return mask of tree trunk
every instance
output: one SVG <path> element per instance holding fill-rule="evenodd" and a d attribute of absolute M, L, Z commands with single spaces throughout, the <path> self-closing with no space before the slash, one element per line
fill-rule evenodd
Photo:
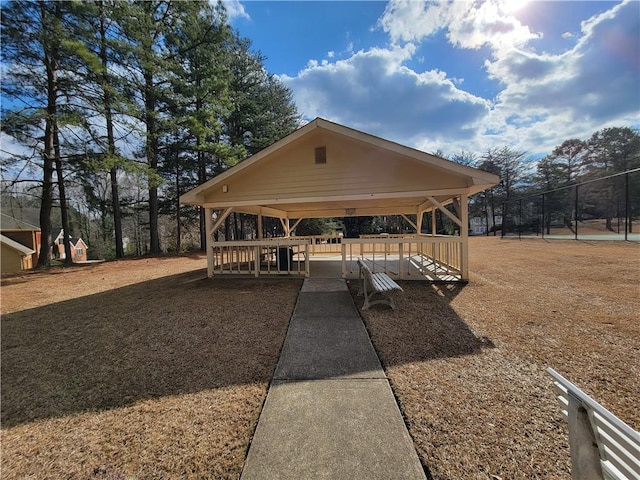
<path fill-rule="evenodd" d="M 51 213 L 53 201 L 53 174 L 55 167 L 55 132 L 57 88 L 57 70 L 58 66 L 57 49 L 49 47 L 45 42 L 43 46 L 45 53 L 44 60 L 47 79 L 47 115 L 45 122 L 43 165 L 43 176 L 42 197 L 40 213 L 41 245 L 37 268 L 45 268 L 50 266 L 51 243 Z M 40 5 L 43 25 L 48 15 L 47 6 L 43 1 Z M 58 11 L 59 5 L 55 10 Z"/>
<path fill-rule="evenodd" d="M 55 162 L 59 195 L 61 212 L 63 236 L 63 242 L 65 253 L 65 260 L 64 262 L 67 266 L 73 264 L 73 257 L 70 242 L 70 238 L 72 234 L 69 221 L 67 204 L 62 165 L 59 142 L 59 135 L 57 123 L 56 121 L 53 126 L 54 138 L 54 144 Z"/>
<path fill-rule="evenodd" d="M 100 53 L 102 69 L 101 74 L 101 80 L 103 96 L 104 112 L 106 122 L 107 136 L 107 153 L 110 161 L 113 161 L 116 154 L 112 113 L 112 100 L 108 76 L 108 59 L 107 46 L 106 23 L 106 11 L 104 2 L 100 2 Z M 115 237 L 115 252 L 116 258 L 124 258 L 122 227 L 122 221 L 119 197 L 119 192 L 117 174 L 117 166 L 113 165 L 110 170 L 110 177 Z"/>
<path fill-rule="evenodd" d="M 180 214 L 181 216 L 180 205 L 180 181 L 179 183 L 180 170 L 179 165 L 178 150 L 176 145 L 175 157 L 176 165 L 176 227 L 177 231 L 176 242 L 176 253 L 180 253 L 181 247 L 181 221 Z"/>
<path fill-rule="evenodd" d="M 145 84 L 145 112 L 146 134 L 146 150 L 147 162 L 152 175 L 157 171 L 158 161 L 158 137 L 157 126 L 155 116 L 156 101 L 153 89 L 153 74 L 148 70 L 144 72 Z M 150 254 L 155 255 L 160 253 L 160 246 L 158 222 L 159 213 L 158 194 L 157 187 L 155 184 L 155 179 L 150 179 L 149 190 L 149 208 Z"/>
<path fill-rule="evenodd" d="M 496 222 L 495 207 L 495 200 L 494 195 L 493 188 L 490 189 L 490 193 L 491 203 L 490 201 L 492 220 L 492 227 L 494 236 L 497 236 Z M 504 222 L 504 215 L 502 221 Z"/>
<path fill-rule="evenodd" d="M 206 249 L 206 245 L 208 232 L 206 230 L 206 217 L 205 219 L 206 212 L 204 207 L 199 207 L 200 241 L 200 250 L 204 252 Z M 198 170 L 198 185 L 200 185 L 206 181 L 206 169 L 204 165 L 203 156 L 203 152 L 199 151 L 197 152 Z"/>
<path fill-rule="evenodd" d="M 239 228 L 237 216 L 239 215 L 235 212 L 233 212 L 234 235 L 234 240 L 238 240 L 240 239 L 239 232 Z"/>
<path fill-rule="evenodd" d="M 41 205 L 39 215 L 41 234 L 41 242 L 40 251 L 37 264 L 37 268 L 46 268 L 50 266 L 51 243 L 51 213 L 53 200 L 54 144 L 51 118 L 47 118 L 45 125 L 45 149 L 43 157 L 43 179 Z"/>

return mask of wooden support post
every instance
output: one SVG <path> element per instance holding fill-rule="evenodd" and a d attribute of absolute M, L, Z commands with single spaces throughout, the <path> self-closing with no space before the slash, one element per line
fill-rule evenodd
<path fill-rule="evenodd" d="M 205 222 L 206 238 L 207 260 L 208 277 L 212 278 L 214 274 L 213 238 L 214 233 L 222 224 L 232 211 L 231 207 L 224 210 L 221 215 L 218 215 L 214 222 L 213 216 L 214 210 L 210 208 L 205 208 Z"/>
<path fill-rule="evenodd" d="M 257 235 L 258 239 L 262 240 L 263 238 L 263 218 L 261 213 L 260 212 L 257 216 L 257 231 L 258 229 Z"/>
<path fill-rule="evenodd" d="M 411 226 L 417 231 L 418 228 L 416 224 L 409 219 L 405 214 L 401 214 L 401 217 Z"/>
<path fill-rule="evenodd" d="M 435 207 L 431 210 L 431 235 L 434 236 L 436 235 L 436 231 L 437 227 L 436 222 L 436 215 L 437 211 Z"/>
<path fill-rule="evenodd" d="M 469 230 L 468 213 L 468 196 L 464 194 L 460 196 L 460 208 L 461 224 L 460 228 L 461 246 L 461 280 L 465 281 L 469 281 L 469 274 L 468 235 Z"/>
<path fill-rule="evenodd" d="M 255 273 L 255 277 L 259 277 L 260 270 L 261 266 L 261 247 L 257 246 L 254 249 L 254 255 Z"/>
<path fill-rule="evenodd" d="M 207 263 L 207 276 L 212 279 L 214 272 L 214 267 L 213 248 L 212 244 L 213 240 L 212 232 L 213 222 L 213 217 L 212 219 L 213 210 L 210 208 L 205 208 L 205 223 L 206 241 Z"/>
<path fill-rule="evenodd" d="M 310 276 L 310 258 L 309 260 L 310 253 L 309 248 L 309 244 L 308 242 L 304 244 L 305 270 L 305 277 L 309 278 Z"/>
<path fill-rule="evenodd" d="M 416 227 L 417 232 L 416 232 L 419 236 L 422 232 L 422 226 L 424 213 L 423 211 L 419 211 L 417 214 L 417 229 Z"/>
<path fill-rule="evenodd" d="M 291 231 L 289 223 L 289 219 L 285 218 L 279 218 L 280 221 L 284 231 L 285 237 L 290 237 L 290 231 Z"/>
<path fill-rule="evenodd" d="M 225 219 L 229 216 L 233 209 L 230 207 L 224 210 L 222 214 L 218 216 L 216 220 L 212 224 L 210 228 L 207 228 L 207 234 L 210 236 L 221 226 Z M 213 209 L 207 209 L 212 213 L 213 213 Z M 210 216 L 211 220 L 214 219 Z"/>
<path fill-rule="evenodd" d="M 443 213 L 448 217 L 455 223 L 456 223 L 460 228 L 462 223 L 460 219 L 454 215 L 448 210 L 439 202 L 433 197 L 429 196 L 427 198 Z"/>
<path fill-rule="evenodd" d="M 301 218 L 297 219 L 297 220 L 291 228 L 290 226 L 290 230 L 293 231 L 303 219 L 304 218 Z"/>

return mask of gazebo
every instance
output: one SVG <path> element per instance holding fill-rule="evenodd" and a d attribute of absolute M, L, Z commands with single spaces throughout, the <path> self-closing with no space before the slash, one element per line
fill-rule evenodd
<path fill-rule="evenodd" d="M 310 276 L 309 257 L 323 253 L 341 257 L 342 277 L 348 277 L 355 272 L 355 261 L 359 256 L 370 262 L 374 270 L 383 270 L 392 277 L 468 281 L 468 197 L 499 183 L 499 178 L 495 175 L 322 119 L 317 118 L 283 139 L 181 196 L 181 204 L 204 206 L 206 215 L 208 275 L 229 273 L 258 275 L 287 273 Z M 291 235 L 302 218 L 401 215 L 416 233 L 408 235 L 374 235 L 355 238 L 296 237 Z M 257 216 L 257 239 L 244 241 L 214 241 L 214 234 L 233 211 Z M 263 238 L 262 220 L 265 216 L 280 219 L 285 237 Z M 459 236 L 436 235 L 436 214 L 438 210 L 456 225 Z M 453 211 L 445 207 L 453 204 Z"/>

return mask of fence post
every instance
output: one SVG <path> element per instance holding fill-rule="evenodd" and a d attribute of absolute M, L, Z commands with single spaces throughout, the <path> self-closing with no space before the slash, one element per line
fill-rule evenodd
<path fill-rule="evenodd" d="M 502 220 L 501 237 L 504 238 L 506 234 L 507 216 L 507 202 L 503 202 L 502 211 Z"/>
<path fill-rule="evenodd" d="M 628 239 L 628 234 L 631 230 L 631 220 L 630 215 L 631 215 L 629 207 L 629 173 L 626 173 L 625 176 L 625 241 L 629 240 Z"/>
<path fill-rule="evenodd" d="M 574 214 L 575 220 L 575 240 L 578 240 L 578 209 L 579 205 L 578 196 L 578 185 L 576 185 L 575 190 L 575 210 Z"/>
<path fill-rule="evenodd" d="M 541 224 L 542 230 L 542 238 L 544 239 L 546 223 L 545 210 L 545 195 L 543 192 L 542 197 L 542 220 Z"/>
<path fill-rule="evenodd" d="M 518 232 L 518 236 L 519 240 L 521 239 L 522 223 L 522 199 L 520 199 L 519 202 L 519 219 Z"/>

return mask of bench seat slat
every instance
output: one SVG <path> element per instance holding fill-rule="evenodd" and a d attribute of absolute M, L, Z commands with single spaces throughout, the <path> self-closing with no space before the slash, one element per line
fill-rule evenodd
<path fill-rule="evenodd" d="M 384 272 L 372 273 L 369 268 L 362 259 L 358 259 L 357 262 L 359 268 L 360 288 L 359 295 L 364 293 L 365 299 L 363 310 L 367 309 L 372 305 L 383 303 L 395 309 L 395 304 L 392 296 L 395 291 L 403 291 L 399 285 Z M 371 301 L 374 294 L 384 298 Z"/>
<path fill-rule="evenodd" d="M 372 281 L 376 290 L 384 291 L 403 290 L 389 277 L 383 273 L 372 274 Z"/>

